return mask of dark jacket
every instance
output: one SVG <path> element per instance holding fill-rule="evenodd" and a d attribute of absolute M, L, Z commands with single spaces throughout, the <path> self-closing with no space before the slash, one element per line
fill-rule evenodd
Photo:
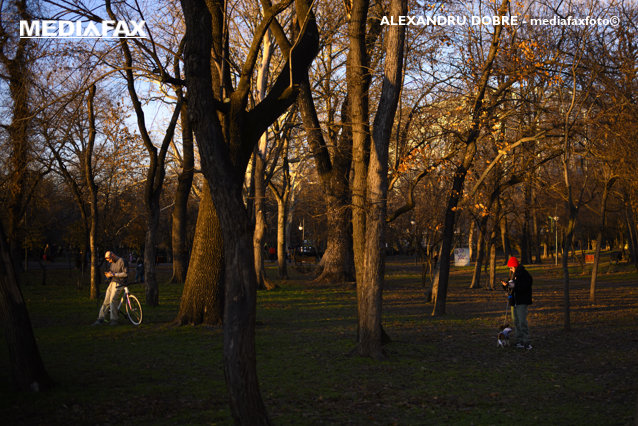
<path fill-rule="evenodd" d="M 513 278 L 514 283 L 513 294 L 513 301 L 514 305 L 532 305 L 532 285 L 533 279 L 527 270 L 520 264 L 515 270 Z"/>

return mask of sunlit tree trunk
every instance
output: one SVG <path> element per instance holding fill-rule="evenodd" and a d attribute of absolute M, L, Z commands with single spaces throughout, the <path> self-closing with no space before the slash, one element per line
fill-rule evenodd
<path fill-rule="evenodd" d="M 253 238 L 253 246 L 257 284 L 257 289 L 271 289 L 275 286 L 269 282 L 266 277 L 264 265 L 264 236 L 266 228 L 265 211 L 265 204 L 267 183 L 265 181 L 266 158 L 267 154 L 268 138 L 267 131 L 261 137 L 254 153 L 253 183 L 254 187 L 254 210 L 255 224 Z M 263 39 L 263 43 L 261 63 L 258 70 L 256 83 L 258 92 L 257 96 L 259 101 L 263 101 L 267 94 L 267 84 L 271 59 L 273 51 L 273 47 L 269 32 L 266 32 Z"/>
<path fill-rule="evenodd" d="M 173 259 L 172 266 L 173 272 L 171 282 L 184 283 L 186 278 L 188 266 L 188 251 L 187 235 L 188 213 L 188 203 L 194 175 L 194 156 L 192 130 L 188 118 L 187 104 L 183 104 L 181 114 L 182 140 L 183 149 L 182 168 L 178 178 L 177 188 L 175 194 L 175 203 L 172 215 L 172 231 L 171 229 Z"/>
<path fill-rule="evenodd" d="M 348 176 L 350 172 L 352 148 L 352 134 L 348 129 L 348 103 L 344 101 L 342 108 L 342 123 L 346 123 L 338 140 L 331 141 L 335 146 L 330 155 L 320 124 L 310 89 L 310 83 L 306 81 L 301 85 L 300 92 L 297 102 L 302 118 L 308 142 L 311 148 L 317 171 L 322 183 L 327 224 L 327 246 L 320 263 L 320 269 L 314 282 L 325 282 L 338 283 L 354 280 L 354 263 L 352 247 L 352 236 L 350 224 L 351 213 Z"/>
<path fill-rule="evenodd" d="M 202 324 L 211 325 L 221 324 L 223 319 L 224 291 L 224 267 L 223 240 L 220 226 L 210 192 L 209 184 L 204 180 L 191 255 L 189 266 L 180 303 L 180 307 L 175 322 L 181 325 L 191 324 L 196 325 Z"/>
<path fill-rule="evenodd" d="M 357 294 L 359 319 L 358 354 L 378 359 L 384 357 L 382 347 L 384 336 L 382 325 L 382 299 L 385 265 L 385 235 L 387 211 L 388 177 L 388 150 L 401 88 L 405 26 L 396 26 L 389 28 L 386 39 L 384 76 L 380 101 L 373 125 L 372 140 L 368 172 L 366 181 L 368 198 L 363 267 L 363 281 L 357 283 Z M 406 14 L 407 0 L 391 0 L 390 13 L 395 19 Z"/>
<path fill-rule="evenodd" d="M 371 78 L 369 70 L 369 60 L 366 48 L 366 28 L 369 5 L 369 0 L 352 0 L 351 5 L 350 21 L 348 26 L 349 46 L 346 69 L 348 88 L 348 103 L 352 125 L 353 152 L 352 156 L 354 175 L 351 185 L 352 203 L 353 249 L 357 285 L 363 281 L 365 240 L 366 194 L 366 183 L 370 144 L 369 119 L 369 89 Z"/>

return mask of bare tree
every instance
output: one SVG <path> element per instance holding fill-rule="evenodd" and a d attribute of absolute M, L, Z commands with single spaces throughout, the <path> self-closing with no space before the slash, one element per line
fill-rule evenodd
<path fill-rule="evenodd" d="M 144 199 L 147 216 L 147 229 L 144 250 L 144 261 L 146 288 L 146 303 L 156 307 L 159 303 L 159 288 L 156 273 L 156 247 L 157 231 L 159 223 L 160 209 L 159 203 L 165 176 L 165 162 L 170 142 L 173 138 L 176 125 L 180 114 L 182 99 L 177 93 L 178 99 L 171 118 L 163 137 L 159 151 L 154 144 L 148 130 L 144 111 L 135 86 L 135 76 L 133 72 L 133 55 L 126 39 L 120 39 L 120 46 L 124 59 L 124 72 L 131 101 L 136 115 L 138 127 L 143 142 L 149 156 L 149 166 L 147 170 L 147 179 L 145 184 Z M 105 5 L 110 18 L 116 21 L 116 16 L 112 9 L 110 0 L 106 0 Z M 162 71 L 162 75 L 166 75 L 166 71 Z M 161 63 L 157 65 L 161 67 Z"/>
<path fill-rule="evenodd" d="M 432 314 L 436 316 L 445 314 L 445 310 L 450 267 L 450 258 L 454 234 L 457 207 L 463 190 L 465 179 L 469 169 L 473 163 L 482 126 L 486 117 L 494 113 L 498 96 L 493 96 L 490 103 L 486 98 L 488 87 L 501 42 L 502 25 L 495 25 L 488 54 L 480 70 L 480 74 L 471 98 L 470 126 L 463 136 L 463 147 L 461 151 L 461 159 L 454 172 L 453 183 L 447 203 L 443 232 L 443 238 L 439 257 L 440 265 L 440 271 L 438 279 L 433 287 L 433 294 L 434 308 Z M 497 12 L 498 16 L 504 16 L 508 10 L 509 0 L 502 0 Z M 511 79 L 504 83 L 494 91 L 501 94 L 515 81 Z"/>
<path fill-rule="evenodd" d="M 247 106 L 251 80 L 264 34 L 277 15 L 286 8 L 287 4 L 271 5 L 264 1 L 264 17 L 256 29 L 248 54 L 241 67 L 236 87 L 232 83 L 227 63 L 230 53 L 227 33 L 229 12 L 222 1 L 200 1 L 182 1 L 186 25 L 186 42 L 184 57 L 190 116 L 200 153 L 203 173 L 210 185 L 212 198 L 218 213 L 223 236 L 225 269 L 224 273 L 225 295 L 224 320 L 224 370 L 229 392 L 231 409 L 235 422 L 243 424 L 269 424 L 269 419 L 259 389 L 255 360 L 255 340 L 256 279 L 252 249 L 252 227 L 241 194 L 245 172 L 250 156 L 263 132 L 294 102 L 296 96 L 295 85 L 307 76 L 308 67 L 317 53 L 318 35 L 314 16 L 307 1 L 299 0 L 294 2 L 299 30 L 299 34 L 290 50 L 283 52 L 287 61 L 264 100 L 248 111 Z"/>
<path fill-rule="evenodd" d="M 382 295 L 385 267 L 385 232 L 387 212 L 388 172 L 388 152 L 395 115 L 401 90 L 405 30 L 405 26 L 392 26 L 388 32 L 385 42 L 385 64 L 381 96 L 372 127 L 372 139 L 368 172 L 366 180 L 367 209 L 362 281 L 357 281 L 358 319 L 358 351 L 360 355 L 382 358 L 383 332 L 381 322 Z M 405 15 L 407 8 L 407 0 L 391 0 L 389 15 L 395 18 Z"/>
<path fill-rule="evenodd" d="M 182 110 L 180 114 L 181 124 L 183 155 L 181 159 L 181 170 L 178 176 L 178 181 L 177 188 L 175 192 L 175 205 L 172 214 L 172 228 L 173 274 L 171 281 L 179 283 L 185 282 L 188 266 L 188 257 L 189 249 L 187 241 L 187 223 L 188 203 L 194 176 L 194 144 L 192 128 L 189 121 L 188 114 L 187 103 L 183 102 L 181 106 Z M 174 71 L 176 76 L 180 76 L 179 59 L 180 51 L 175 57 Z M 181 86 L 176 89 L 181 92 Z"/>

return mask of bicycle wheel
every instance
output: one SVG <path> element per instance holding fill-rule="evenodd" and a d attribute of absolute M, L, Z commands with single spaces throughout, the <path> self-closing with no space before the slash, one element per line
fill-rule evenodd
<path fill-rule="evenodd" d="M 129 294 L 128 298 L 128 302 L 126 305 L 126 312 L 128 317 L 132 324 L 136 325 L 140 325 L 142 321 L 142 310 L 141 305 L 135 295 Z"/>

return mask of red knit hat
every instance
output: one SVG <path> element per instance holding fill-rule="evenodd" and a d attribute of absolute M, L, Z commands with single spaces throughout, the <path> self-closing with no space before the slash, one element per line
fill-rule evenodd
<path fill-rule="evenodd" d="M 510 257 L 507 264 L 508 267 L 513 267 L 515 268 L 519 266 L 519 263 L 516 257 Z"/>

